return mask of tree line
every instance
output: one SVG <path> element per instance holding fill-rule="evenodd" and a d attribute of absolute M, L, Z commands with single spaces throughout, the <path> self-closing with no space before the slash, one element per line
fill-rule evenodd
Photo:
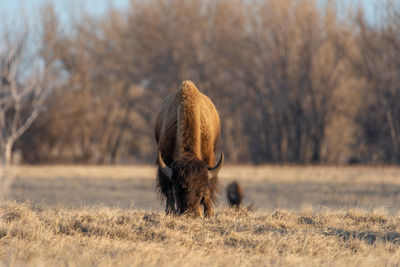
<path fill-rule="evenodd" d="M 0 145 L 4 162 L 41 163 L 79 163 L 96 164 L 153 163 L 155 158 L 154 124 L 161 100 L 178 88 L 182 81 L 190 79 L 213 100 L 220 114 L 222 130 L 219 147 L 229 163 L 302 163 L 400 163 L 400 4 L 390 0 L 380 1 L 375 20 L 365 15 L 361 6 L 340 6 L 328 1 L 321 6 L 321 1 L 266 0 L 256 1 L 232 0 L 205 1 L 171 0 L 132 0 L 128 8 L 121 10 L 110 7 L 102 17 L 82 12 L 70 14 L 68 23 L 61 21 L 53 6 L 48 4 L 41 8 L 39 19 L 16 26 L 12 23 L 2 22 L 0 45 Z"/>

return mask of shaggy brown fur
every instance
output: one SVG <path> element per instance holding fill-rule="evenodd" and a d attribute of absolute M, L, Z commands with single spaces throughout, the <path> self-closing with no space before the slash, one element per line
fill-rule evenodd
<path fill-rule="evenodd" d="M 228 185 L 227 190 L 227 197 L 229 201 L 230 206 L 233 207 L 238 208 L 242 205 L 243 197 L 243 191 L 239 183 L 235 181 Z"/>
<path fill-rule="evenodd" d="M 205 214 L 210 216 L 214 214 L 212 205 L 216 198 L 217 177 L 209 180 L 207 174 L 209 167 L 214 167 L 215 163 L 215 158 L 214 154 L 217 142 L 220 132 L 220 122 L 218 113 L 214 105 L 208 97 L 201 93 L 191 81 L 184 81 L 181 86 L 180 90 L 170 95 L 162 102 L 161 109 L 156 122 L 155 135 L 158 149 L 161 153 L 163 161 L 172 169 L 172 178 L 170 179 L 158 169 L 157 188 L 161 196 L 166 202 L 166 213 L 172 212 L 181 213 L 188 211 L 192 212 L 197 216 L 201 214 L 200 203 L 204 206 Z"/>

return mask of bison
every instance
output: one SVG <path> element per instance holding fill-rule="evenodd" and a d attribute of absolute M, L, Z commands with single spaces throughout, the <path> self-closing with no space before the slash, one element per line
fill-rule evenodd
<path fill-rule="evenodd" d="M 241 207 L 242 206 L 243 196 L 243 191 L 239 183 L 235 181 L 231 183 L 230 183 L 227 188 L 227 197 L 231 208 L 235 208 L 237 209 Z"/>
<path fill-rule="evenodd" d="M 214 154 L 220 133 L 220 121 L 218 113 L 212 101 L 198 90 L 192 81 L 184 81 L 180 89 L 163 100 L 155 125 L 155 134 L 158 150 L 158 169 L 156 185 L 161 197 L 166 203 L 166 213 L 182 214 L 186 212 L 191 213 L 195 216 L 201 216 L 203 205 L 205 216 L 214 216 L 213 204 L 216 200 L 217 182 L 217 175 L 223 164 L 224 157 L 222 152 L 218 164 L 215 164 L 215 158 Z"/>

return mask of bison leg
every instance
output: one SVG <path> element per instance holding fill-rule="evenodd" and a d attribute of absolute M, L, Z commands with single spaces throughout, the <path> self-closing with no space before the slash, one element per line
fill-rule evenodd
<path fill-rule="evenodd" d="M 197 202 L 194 206 L 193 208 L 193 212 L 195 217 L 200 217 L 202 215 L 202 211 L 200 203 L 201 202 L 201 198 L 199 198 Z"/>
<path fill-rule="evenodd" d="M 193 212 L 193 216 L 196 217 L 200 217 L 201 215 L 201 211 L 200 204 L 199 204 L 195 206 Z"/>
<path fill-rule="evenodd" d="M 205 216 L 209 217 L 213 217 L 214 215 L 214 211 L 212 205 L 212 201 L 210 197 L 210 193 L 207 189 L 203 199 L 203 204 L 204 208 Z"/>

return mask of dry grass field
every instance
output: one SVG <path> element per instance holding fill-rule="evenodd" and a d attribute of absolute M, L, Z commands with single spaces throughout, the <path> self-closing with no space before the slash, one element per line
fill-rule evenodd
<path fill-rule="evenodd" d="M 327 207 L 332 209 L 345 208 L 357 208 L 368 209 L 383 208 L 391 213 L 400 211 L 400 168 L 392 167 L 334 167 L 312 166 L 307 167 L 291 166 L 225 166 L 220 173 L 220 194 L 219 208 L 227 207 L 225 192 L 226 185 L 236 179 L 243 187 L 245 195 L 245 203 L 259 209 L 273 210 L 278 208 L 295 210 L 314 209 L 321 207 Z M 48 167 L 18 167 L 7 171 L 6 177 L 13 177 L 6 195 L 7 200 L 12 201 L 40 203 L 44 202 L 48 205 L 72 208 L 102 204 L 106 206 L 127 209 L 133 207 L 148 210 L 162 210 L 154 190 L 155 170 L 154 166 L 134 166 L 130 167 L 118 166 L 50 166 Z"/>
<path fill-rule="evenodd" d="M 400 266 L 400 169 L 392 167 L 379 168 L 367 167 L 285 167 L 271 166 L 253 167 L 245 166 L 225 167 L 220 176 L 222 193 L 215 217 L 193 219 L 186 216 L 165 216 L 154 193 L 154 167 L 85 167 L 57 166 L 53 167 L 20 167 L 3 171 L 4 177 L 12 177 L 8 186 L 6 200 L 0 207 L 0 266 L 61 266 L 124 266 L 129 265 L 138 266 L 223 266 L 271 266 Z M 247 205 L 253 204 L 253 210 L 242 209 L 238 211 L 227 209 L 224 191 L 226 185 L 234 179 L 243 184 Z"/>

